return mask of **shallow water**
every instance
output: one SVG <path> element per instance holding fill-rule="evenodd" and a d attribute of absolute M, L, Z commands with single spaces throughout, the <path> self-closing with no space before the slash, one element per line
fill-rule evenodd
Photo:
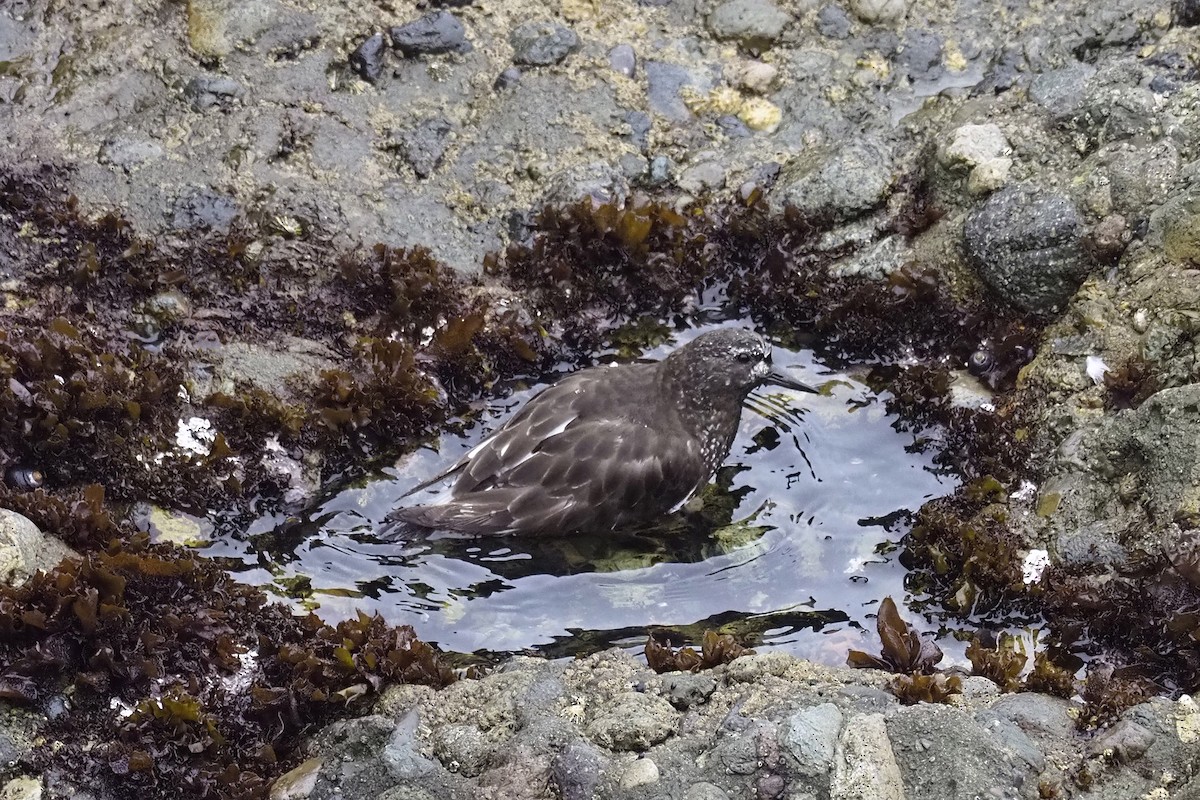
<path fill-rule="evenodd" d="M 880 600 L 890 594 L 917 628 L 938 633 L 939 621 L 921 614 L 918 600 L 907 597 L 896 545 L 908 529 L 909 514 L 930 498 L 951 493 L 958 479 L 935 466 L 928 445 L 937 432 L 908 430 L 853 373 L 825 367 L 809 352 L 776 348 L 775 363 L 823 391 L 819 396 L 764 386 L 750 396 L 726 467 L 718 475 L 735 504 L 733 524 L 716 529 L 676 520 L 662 529 L 637 534 L 536 540 L 433 537 L 391 544 L 375 537 L 384 517 L 408 489 L 452 463 L 541 388 L 521 388 L 485 406 L 476 424 L 415 452 L 367 482 L 333 491 L 299 521 L 264 535 L 216 543 L 206 552 L 243 561 L 238 579 L 296 595 L 296 576 L 307 576 L 304 595 L 325 619 L 336 620 L 361 611 L 378 611 L 391 622 L 413 624 L 421 637 L 452 651 L 495 653 L 535 650 L 550 656 L 578 655 L 613 645 L 640 648 L 648 629 L 670 628 L 672 642 L 697 641 L 707 627 L 738 634 L 759 650 L 778 649 L 833 665 L 843 663 L 850 646 L 878 652 L 873 615 Z M 715 325 L 709 324 L 677 331 L 673 342 L 643 353 L 653 360 Z M 961 647 L 941 630 L 940 639 L 954 661 L 961 659 Z"/>

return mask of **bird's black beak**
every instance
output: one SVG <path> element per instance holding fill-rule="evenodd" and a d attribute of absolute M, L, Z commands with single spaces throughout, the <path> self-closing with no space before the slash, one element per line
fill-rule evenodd
<path fill-rule="evenodd" d="M 819 390 L 809 385 L 795 379 L 784 373 L 777 367 L 772 367 L 770 371 L 764 380 L 765 383 L 771 384 L 799 391 L 810 393 L 819 394 Z"/>

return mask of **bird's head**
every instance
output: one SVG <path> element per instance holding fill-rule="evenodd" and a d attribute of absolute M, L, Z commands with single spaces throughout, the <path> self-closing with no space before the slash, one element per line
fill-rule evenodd
<path fill-rule="evenodd" d="M 817 390 L 772 367 L 771 358 L 772 346 L 758 333 L 740 329 L 720 329 L 702 335 L 670 354 L 666 360 L 670 372 L 675 379 L 695 388 L 698 392 L 710 392 L 723 395 L 736 395 L 739 401 L 755 387 L 765 383 L 769 383 L 804 392 L 817 393 Z"/>

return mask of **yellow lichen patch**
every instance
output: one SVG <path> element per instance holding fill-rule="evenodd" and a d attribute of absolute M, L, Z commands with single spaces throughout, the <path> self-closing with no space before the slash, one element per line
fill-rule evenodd
<path fill-rule="evenodd" d="M 947 69 L 956 72 L 962 72 L 968 65 L 967 60 L 954 40 L 947 40 L 944 45 L 943 50 L 943 61 Z"/>
<path fill-rule="evenodd" d="M 1185 744 L 1190 744 L 1200 740 L 1200 709 L 1192 698 L 1184 694 L 1177 702 L 1176 719 L 1176 733 L 1181 742 Z"/>

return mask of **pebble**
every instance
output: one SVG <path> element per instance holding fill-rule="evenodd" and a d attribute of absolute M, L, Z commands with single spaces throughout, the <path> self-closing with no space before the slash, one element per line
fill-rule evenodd
<path fill-rule="evenodd" d="M 726 78 L 734 86 L 756 94 L 765 94 L 773 89 L 779 73 L 778 68 L 773 65 L 754 60 L 743 60 L 734 63 L 726 71 Z"/>
<path fill-rule="evenodd" d="M 561 63 L 569 55 L 579 50 L 581 45 L 578 35 L 571 29 L 559 24 L 544 20 L 527 22 L 517 26 L 510 34 L 510 42 L 514 49 L 514 62 L 521 65 L 546 66 Z"/>
<path fill-rule="evenodd" d="M 513 66 L 505 69 L 499 74 L 493 84 L 493 88 L 498 91 L 506 90 L 515 86 L 519 83 L 522 76 L 522 71 L 517 67 Z"/>
<path fill-rule="evenodd" d="M 652 120 L 650 116 L 644 112 L 640 111 L 629 111 L 625 117 L 625 121 L 629 126 L 631 131 L 630 136 L 632 141 L 639 149 L 644 151 L 647 147 L 649 141 L 648 136 L 652 126 Z"/>
<path fill-rule="evenodd" d="M 729 0 L 717 7 L 707 18 L 708 29 L 717 39 L 734 40 L 751 52 L 761 52 L 779 40 L 791 17 L 783 11 L 771 0 Z"/>
<path fill-rule="evenodd" d="M 799 774 L 809 776 L 825 775 L 832 766 L 837 742 L 843 725 L 843 715 L 836 705 L 828 702 L 820 705 L 800 710 L 790 717 L 782 742 L 797 762 Z"/>
<path fill-rule="evenodd" d="M 610 66 L 616 72 L 627 78 L 633 78 L 636 74 L 637 60 L 635 50 L 631 45 L 622 43 L 615 46 L 608 53 Z"/>
<path fill-rule="evenodd" d="M 780 108 L 772 103 L 762 98 L 749 98 L 742 106 L 738 113 L 738 118 L 752 130 L 767 133 L 774 132 L 778 127 L 782 119 L 782 113 Z"/>
<path fill-rule="evenodd" d="M 1012 159 L 1007 157 L 998 157 L 982 161 L 973 168 L 968 176 L 967 189 L 971 195 L 980 196 L 992 193 L 1007 184 L 1013 163 Z"/>
<path fill-rule="evenodd" d="M 655 157 L 650 161 L 649 172 L 648 185 L 652 186 L 660 186 L 666 183 L 670 180 L 670 175 L 673 168 L 673 164 L 671 159 L 663 154 Z"/>
<path fill-rule="evenodd" d="M 1005 134 L 996 124 L 989 123 L 980 125 L 964 125 L 954 130 L 950 143 L 945 146 L 940 155 L 940 162 L 947 167 L 963 166 L 971 168 L 985 161 L 1002 155 L 1010 146 Z"/>
<path fill-rule="evenodd" d="M 360 44 L 351 54 L 349 58 L 350 66 L 362 79 L 372 83 L 376 82 L 381 76 L 383 71 L 383 60 L 386 47 L 385 39 L 382 32 L 376 32 Z"/>
<path fill-rule="evenodd" d="M 907 13 L 907 0 L 850 0 L 850 11 L 863 22 L 872 23 L 883 23 L 896 22 L 902 19 Z"/>
<path fill-rule="evenodd" d="M 204 111 L 219 105 L 224 105 L 243 94 L 243 88 L 239 83 L 227 77 L 215 75 L 198 75 L 188 81 L 184 89 L 184 95 L 191 100 L 193 108 L 198 111 Z"/>
<path fill-rule="evenodd" d="M 39 570 L 50 571 L 65 558 L 75 556 L 74 552 L 54 536 L 45 534 L 31 521 L 18 513 L 0 508 L 0 585 L 19 586 Z"/>
<path fill-rule="evenodd" d="M 826 5 L 819 10 L 816 20 L 817 31 L 823 36 L 834 39 L 843 40 L 849 37 L 852 26 L 852 21 L 849 15 L 839 5 Z"/>
<path fill-rule="evenodd" d="M 640 758 L 633 762 L 623 770 L 619 781 L 621 789 L 630 789 L 640 786 L 650 785 L 659 782 L 660 772 L 655 762 L 649 758 Z"/>
<path fill-rule="evenodd" d="M 405 160 L 413 169 L 418 178 L 428 178 L 440 165 L 447 148 L 448 138 L 453 126 L 449 121 L 442 118 L 434 118 L 424 121 L 411 130 L 400 135 L 397 142 L 399 149 Z"/>
<path fill-rule="evenodd" d="M 692 118 L 692 113 L 681 96 L 681 90 L 688 86 L 700 94 L 706 94 L 712 89 L 712 81 L 708 76 L 690 71 L 687 67 L 664 62 L 647 61 L 644 66 L 647 82 L 647 102 L 650 110 L 654 113 L 676 122 L 686 122 Z"/>
<path fill-rule="evenodd" d="M 447 11 L 442 10 L 429 13 L 414 21 L 400 26 L 392 27 L 390 31 L 393 47 L 407 57 L 449 53 L 464 53 L 474 49 L 466 37 L 465 28 L 460 20 L 453 14 Z"/>
<path fill-rule="evenodd" d="M 731 138 L 747 138 L 753 135 L 750 130 L 738 117 L 731 115 L 723 115 L 716 120 L 717 124 L 725 135 Z"/>

